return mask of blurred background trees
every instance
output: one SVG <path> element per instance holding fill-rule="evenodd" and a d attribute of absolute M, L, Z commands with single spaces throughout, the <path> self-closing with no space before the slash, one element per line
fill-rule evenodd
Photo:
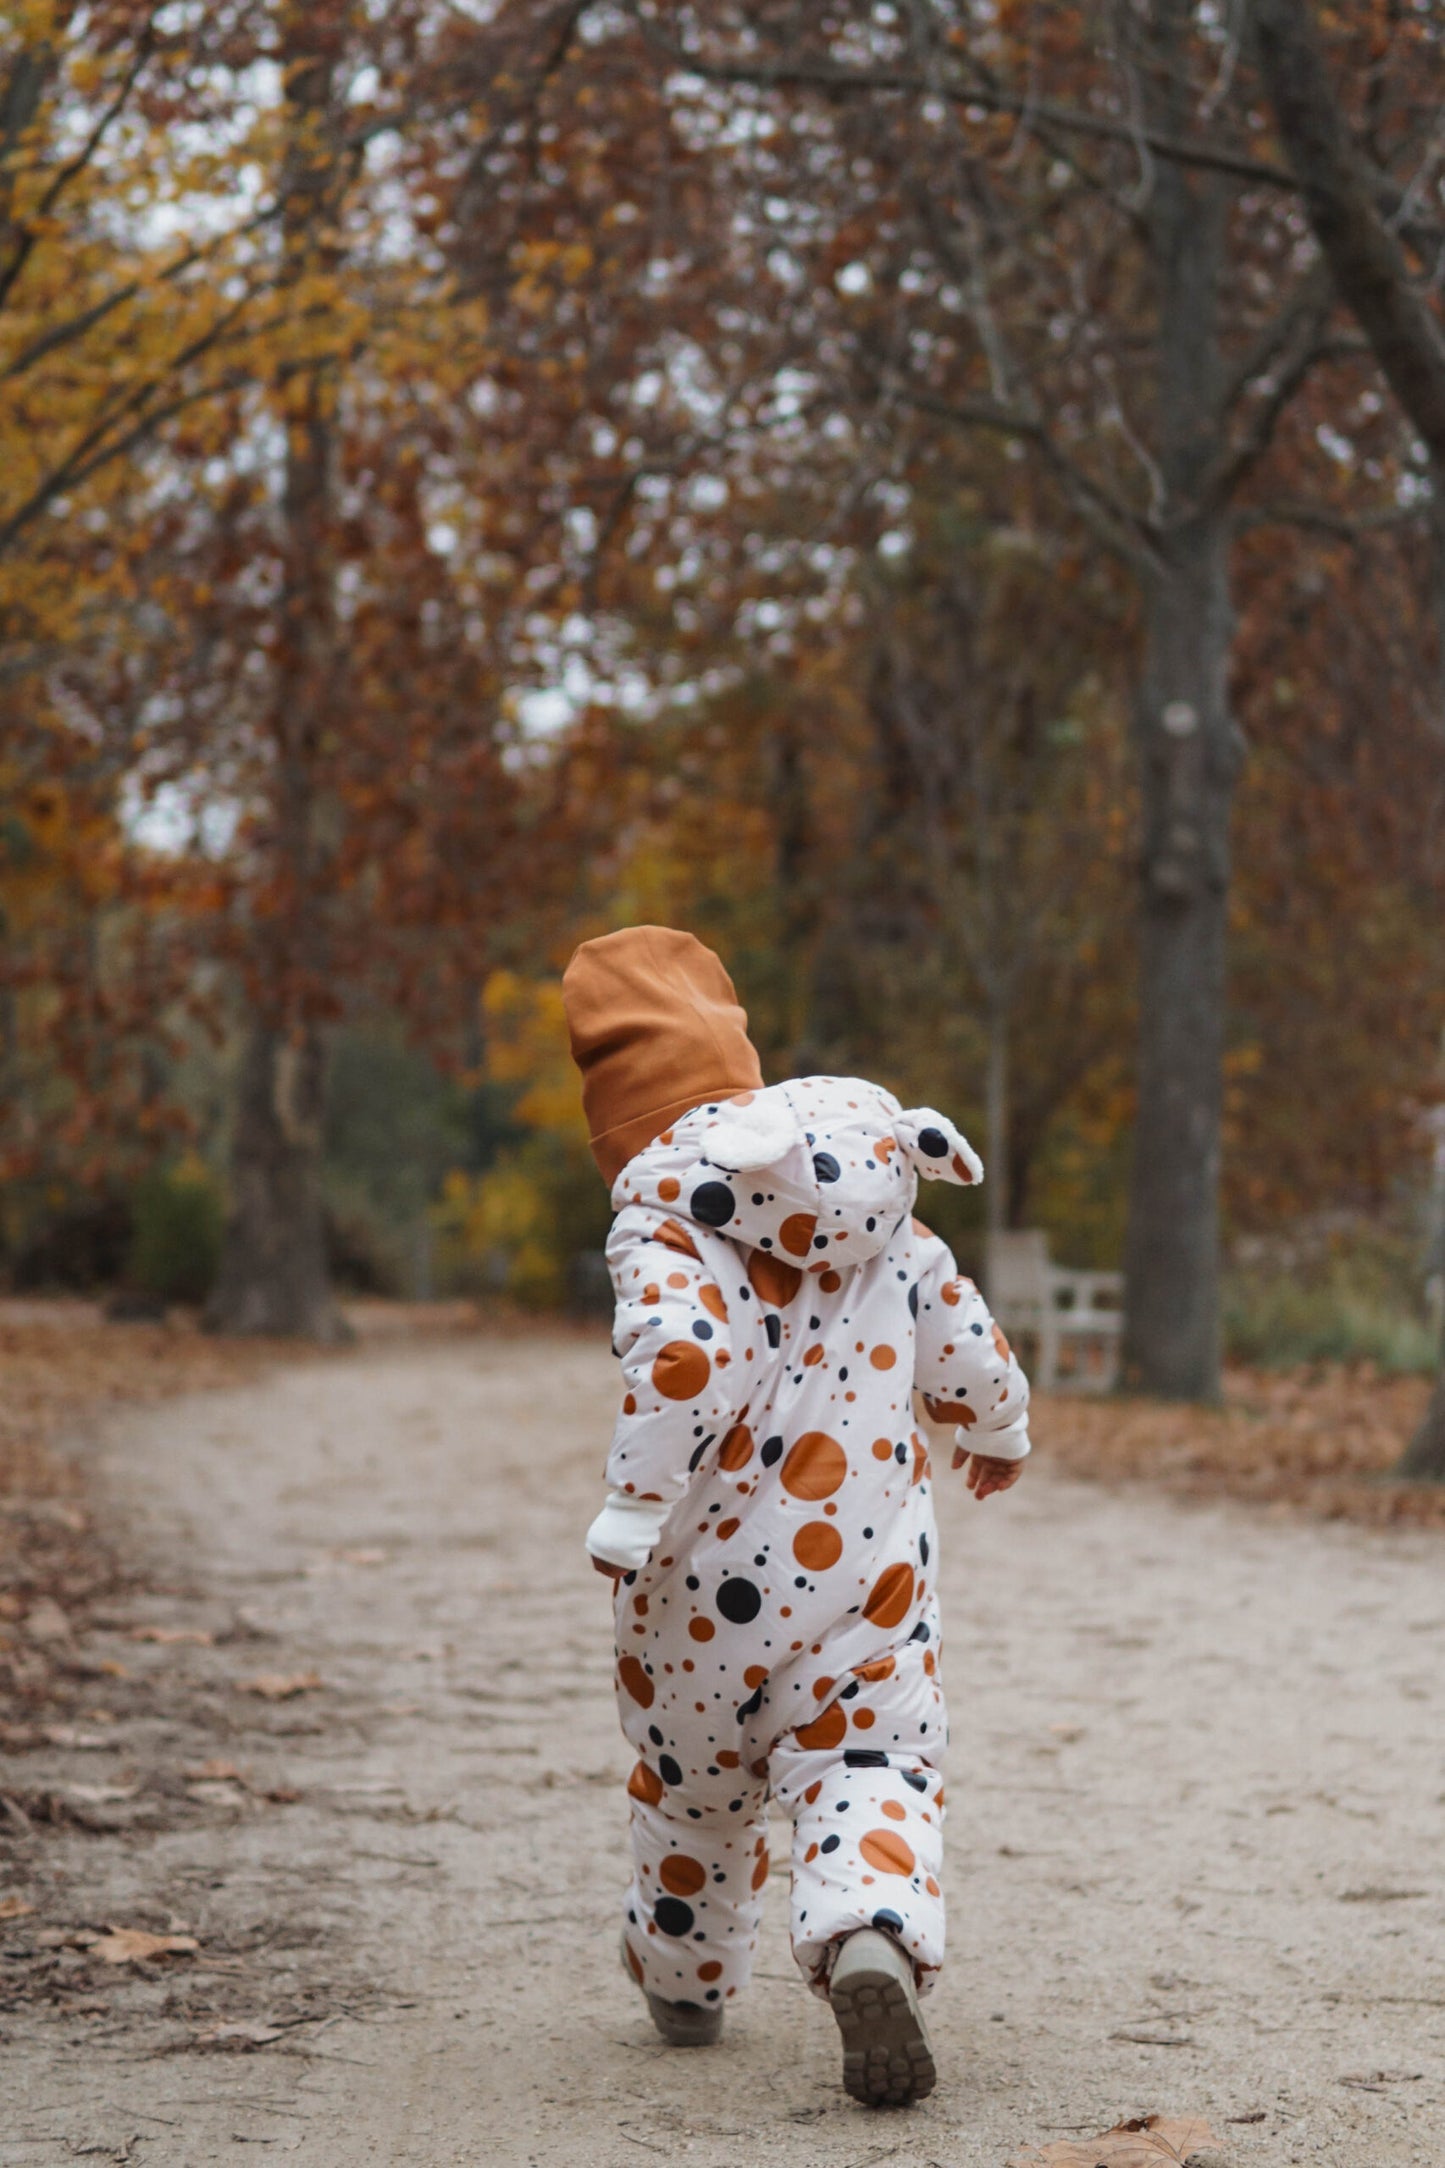
<path fill-rule="evenodd" d="M 983 1147 L 991 1179 L 945 1229 L 976 1266 L 987 1226 L 1042 1225 L 1069 1263 L 1128 1266 L 1128 1365 L 1137 1384 L 1207 1398 L 1235 1352 L 1430 1360 L 1423 1268 L 1442 1025 L 1442 704 L 1430 432 L 1340 264 L 1271 78 L 1280 7 L 779 6 L 257 4 L 75 7 L 11 8 L 0 72 L 0 1141 L 5 1271 L 13 1284 L 143 1284 L 236 1329 L 336 1333 L 335 1286 L 581 1300 L 606 1221 L 567 1066 L 555 982 L 575 939 L 639 917 L 684 922 L 720 948 L 745 992 L 768 1073 L 857 1068 L 956 1110 Z M 1439 26 L 1382 5 L 1309 15 L 1347 174 L 1387 233 L 1405 306 L 1437 341 Z"/>

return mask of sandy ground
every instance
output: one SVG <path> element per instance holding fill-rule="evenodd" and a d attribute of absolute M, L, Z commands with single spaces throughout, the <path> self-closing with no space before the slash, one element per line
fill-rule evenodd
<path fill-rule="evenodd" d="M 1027 2146 L 1103 2130 L 1124 2114 L 1207 2112 L 1227 2163 L 1440 2168 L 1445 2150 L 1445 1568 L 1438 1535 L 1322 1527 L 1068 1482 L 1039 1455 L 1016 1493 L 980 1508 L 946 1481 L 940 1506 L 949 1698 L 951 1964 L 930 2008 L 943 2079 L 934 2100 L 907 2115 L 861 2111 L 839 2093 L 832 2023 L 793 1974 L 777 1890 L 755 1985 L 719 2050 L 687 2056 L 660 2048 L 616 1962 L 615 1898 L 623 1877 L 625 1751 L 613 1723 L 606 1591 L 580 1551 L 613 1398 L 612 1362 L 593 1338 L 441 1341 L 291 1367 L 258 1384 L 128 1414 L 106 1430 L 98 1462 L 145 1578 L 72 1653 L 81 1696 L 72 1737 L 7 1760 L 0 1790 L 67 1800 L 83 1820 L 11 1831 L 0 1888 L 34 1909 L 0 1926 L 10 1970 L 53 1986 L 0 2014 L 0 2161 L 240 2162 L 251 2145 L 311 2162 L 633 2168 L 653 2157 L 711 2168 L 999 2168 Z M 82 1938 L 111 1924 L 193 1933 L 201 1949 L 141 1969 L 99 1967 Z M 281 1701 L 237 1690 L 247 1677 L 312 1673 L 324 1683 Z M 155 1627 L 211 1634 L 210 1643 L 134 1638 Z"/>

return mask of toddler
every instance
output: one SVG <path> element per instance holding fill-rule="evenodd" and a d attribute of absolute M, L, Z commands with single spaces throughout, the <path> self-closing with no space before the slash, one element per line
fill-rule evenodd
<path fill-rule="evenodd" d="M 978 1499 L 1011 1486 L 1028 1451 L 1026 1380 L 984 1303 L 942 1242 L 911 1216 L 919 1176 L 970 1185 L 983 1170 L 946 1118 L 853 1078 L 811 1077 L 765 1088 L 741 1007 L 720 961 L 686 932 L 640 925 L 580 946 L 563 983 L 594 1153 L 617 1212 L 608 1245 L 625 1394 L 607 1464 L 608 1497 L 586 1540 L 595 1565 L 614 1578 L 618 1698 L 623 1729 L 638 1758 L 628 1783 L 634 1863 L 622 1952 L 662 2037 L 680 2047 L 717 2041 L 725 2003 L 747 1984 L 767 1874 L 767 1800 L 774 1795 L 793 1821 L 791 1943 L 800 1968 L 840 2025 L 846 2090 L 866 2104 L 905 2104 L 931 2091 L 936 2074 L 918 2003 L 943 1961 L 942 1760 L 947 1728 L 939 1668 L 936 1535 L 928 1450 L 912 1419 L 915 1385 L 934 1419 L 958 1426 L 955 1461 Z"/>

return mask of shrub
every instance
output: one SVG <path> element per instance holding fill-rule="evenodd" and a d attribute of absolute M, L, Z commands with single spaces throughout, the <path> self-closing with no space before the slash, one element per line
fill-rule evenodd
<path fill-rule="evenodd" d="M 437 1275 L 440 1288 L 472 1293 L 504 1291 L 528 1308 L 556 1308 L 574 1296 L 574 1259 L 581 1253 L 601 1250 L 612 1218 L 607 1193 L 585 1148 L 552 1135 L 539 1133 L 500 1154 L 487 1172 L 473 1176 L 457 1171 L 448 1176 L 432 1218 L 437 1237 Z"/>
<path fill-rule="evenodd" d="M 134 1233 L 127 1275 L 133 1286 L 169 1301 L 202 1302 L 210 1292 L 218 1267 L 224 1216 L 223 1198 L 212 1176 L 199 1160 L 188 1158 L 170 1168 L 155 1170 L 138 1185 L 133 1202 Z"/>
<path fill-rule="evenodd" d="M 58 1194 L 42 1184 L 13 1184 L 4 1198 L 4 1275 L 17 1293 L 83 1293 L 111 1285 L 120 1277 L 133 1237 L 133 1216 L 129 1200 L 122 1194 L 79 1195 L 62 1188 Z"/>
<path fill-rule="evenodd" d="M 1358 1236 L 1332 1239 L 1322 1255 L 1305 1244 L 1295 1258 L 1276 1257 L 1233 1269 L 1226 1277 L 1223 1321 L 1226 1350 L 1233 1359 L 1267 1368 L 1318 1362 L 1371 1363 L 1385 1373 L 1431 1372 L 1438 1362 L 1438 1338 L 1423 1299 L 1423 1276 L 1416 1246 L 1407 1240 Z"/>

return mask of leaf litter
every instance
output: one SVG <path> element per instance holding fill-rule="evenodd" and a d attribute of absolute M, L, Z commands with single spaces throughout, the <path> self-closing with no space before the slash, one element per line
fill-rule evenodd
<path fill-rule="evenodd" d="M 288 1674 L 276 1673 L 264 1673 L 236 1682 L 238 1691 L 272 1701 L 288 1700 L 307 1692 L 323 1689 L 324 1681 L 315 1671 Z"/>
<path fill-rule="evenodd" d="M 198 1952 L 200 1945 L 196 1937 L 186 1934 L 156 1934 L 136 1928 L 111 1929 L 91 1944 L 91 1954 L 103 1963 L 113 1966 L 147 1961 L 161 1957 L 190 1955 Z"/>
<path fill-rule="evenodd" d="M 1224 1405 L 1218 1409 L 1109 1396 L 1035 1394 L 1036 1437 L 1042 1450 L 1070 1475 L 1110 1483 L 1151 1482 L 1177 1495 L 1209 1499 L 1225 1497 L 1369 1525 L 1412 1524 L 1445 1528 L 1445 1485 L 1387 1480 L 1423 1414 L 1432 1384 L 1427 1377 L 1381 1375 L 1371 1364 L 1310 1366 L 1283 1372 L 1231 1367 L 1224 1379 Z"/>
<path fill-rule="evenodd" d="M 1007 2168 L 1185 2168 L 1195 2156 L 1204 2155 L 1220 2143 L 1205 2119 L 1198 2117 L 1173 2118 L 1151 2115 L 1124 2121 L 1094 2139 L 1053 2141 L 1012 2158 Z"/>

